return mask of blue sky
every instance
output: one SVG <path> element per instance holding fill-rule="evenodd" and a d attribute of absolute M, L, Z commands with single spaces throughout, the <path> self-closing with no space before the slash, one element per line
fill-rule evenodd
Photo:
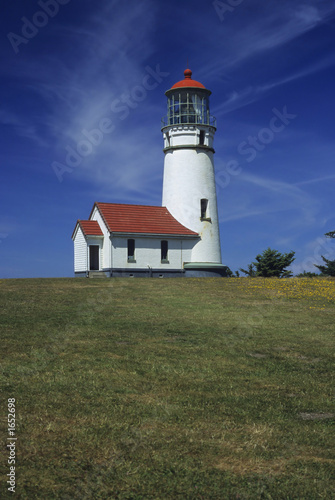
<path fill-rule="evenodd" d="M 313 263 L 320 263 L 320 254 L 335 259 L 335 242 L 323 237 L 324 233 L 335 229 L 334 196 L 334 159 L 335 2 L 325 0 L 249 0 L 205 1 L 101 0 L 59 0 L 21 1 L 8 2 L 1 16 L 1 86 L 2 104 L 0 112 L 1 139 L 1 165 L 0 278 L 73 276 L 73 245 L 71 236 L 76 220 L 87 218 L 95 201 L 160 205 L 164 156 L 160 121 L 166 110 L 165 91 L 182 78 L 188 61 L 194 77 L 211 90 L 211 113 L 216 116 L 215 159 L 223 263 L 233 270 L 244 267 L 269 246 L 283 252 L 296 251 L 293 271 L 314 270 Z M 89 137 L 97 144 L 85 149 L 86 135 L 98 127 L 104 131 Z"/>

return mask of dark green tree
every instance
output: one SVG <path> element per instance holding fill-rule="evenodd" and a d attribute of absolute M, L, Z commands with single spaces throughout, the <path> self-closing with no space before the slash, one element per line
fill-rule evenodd
<path fill-rule="evenodd" d="M 316 265 L 315 263 L 315 267 L 316 267 L 320 270 L 322 275 L 327 276 L 335 276 L 335 260 L 329 260 L 323 256 L 321 256 L 326 265 Z"/>
<path fill-rule="evenodd" d="M 239 272 L 237 271 L 236 270 L 235 275 L 232 270 L 228 267 L 226 267 L 226 277 L 232 278 L 233 277 L 239 277 Z"/>
<path fill-rule="evenodd" d="M 248 269 L 246 270 L 244 270 L 243 268 L 239 268 L 241 269 L 239 270 L 250 277 L 256 277 L 256 269 L 254 267 L 254 263 L 252 263 L 248 265 Z"/>
<path fill-rule="evenodd" d="M 233 277 L 233 273 L 229 267 L 227 265 L 226 270 L 226 277 Z"/>
<path fill-rule="evenodd" d="M 330 260 L 326 258 L 322 255 L 321 257 L 326 265 L 315 265 L 321 272 L 322 275 L 327 276 L 335 276 L 335 260 Z M 335 238 L 335 231 L 332 231 L 324 234 L 326 237 Z"/>
<path fill-rule="evenodd" d="M 268 248 L 261 254 L 257 255 L 255 259 L 256 261 L 248 265 L 248 270 L 240 269 L 243 273 L 249 276 L 256 277 L 279 277 L 279 278 L 292 276 L 292 272 L 285 269 L 290 266 L 295 259 L 294 256 L 296 252 L 292 252 L 283 254 L 276 250 Z"/>

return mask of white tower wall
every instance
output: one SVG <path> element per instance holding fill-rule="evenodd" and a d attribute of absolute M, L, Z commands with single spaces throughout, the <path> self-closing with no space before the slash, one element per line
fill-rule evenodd
<path fill-rule="evenodd" d="M 216 192 L 213 153 L 212 147 L 214 128 L 206 128 L 205 145 L 199 147 L 199 138 L 200 130 L 206 127 L 185 126 L 167 127 L 163 130 L 167 146 L 167 132 L 169 136 L 170 145 L 165 152 L 163 190 L 162 205 L 167 207 L 173 216 L 184 225 L 200 235 L 200 239 L 195 245 L 192 251 L 191 262 L 221 263 L 221 255 Z M 206 216 L 201 218 L 201 199 L 208 200 Z"/>

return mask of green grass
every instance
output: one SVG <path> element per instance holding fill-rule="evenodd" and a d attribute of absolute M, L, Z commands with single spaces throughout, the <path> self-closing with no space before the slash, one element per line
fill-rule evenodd
<path fill-rule="evenodd" d="M 16 498 L 43 499 L 334 499 L 334 376 L 333 353 L 335 280 L 307 280 L 209 279 L 132 279 L 93 280 L 73 279 L 0 280 L 2 340 L 1 347 L 2 434 L 4 443 L 7 437 L 7 398 L 15 397 L 17 416 L 17 475 Z M 7 451 L 3 446 L 1 498 L 6 497 Z"/>

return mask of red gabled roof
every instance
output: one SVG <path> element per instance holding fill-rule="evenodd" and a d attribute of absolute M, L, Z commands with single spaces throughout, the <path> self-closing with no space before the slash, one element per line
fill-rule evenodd
<path fill-rule="evenodd" d="M 89 220 L 78 220 L 77 222 L 80 226 L 85 236 L 103 236 L 103 234 L 98 222 L 97 221 Z"/>
<path fill-rule="evenodd" d="M 96 205 L 110 232 L 121 233 L 132 233 L 149 234 L 193 236 L 197 236 L 199 234 L 187 228 L 177 221 L 169 212 L 166 207 L 157 206 L 137 205 L 106 203 L 95 203 L 91 213 L 92 214 Z"/>

